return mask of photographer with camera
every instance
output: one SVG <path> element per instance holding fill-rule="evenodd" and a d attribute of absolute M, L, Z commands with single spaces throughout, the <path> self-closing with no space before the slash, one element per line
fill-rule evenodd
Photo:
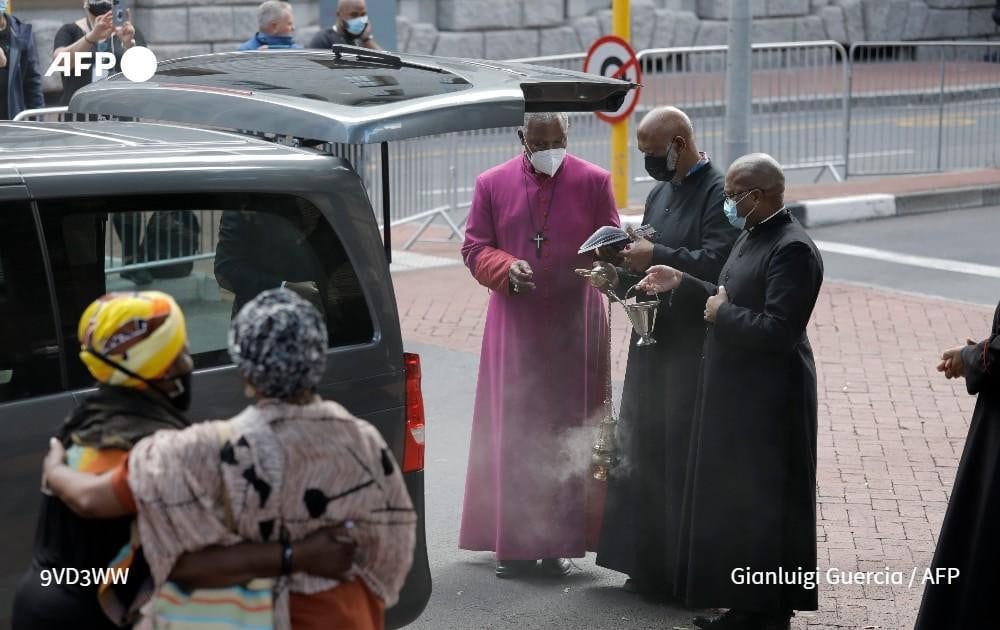
<path fill-rule="evenodd" d="M 125 51 L 135 46 L 146 46 L 146 40 L 140 31 L 132 24 L 130 10 L 121 8 L 117 0 L 85 0 L 83 6 L 85 16 L 73 23 L 64 24 L 56 34 L 54 42 L 54 57 L 66 53 L 71 53 L 70 75 L 62 76 L 63 90 L 59 105 L 68 105 L 71 98 L 78 89 L 103 77 L 96 74 L 93 63 L 86 72 L 78 73 L 79 53 L 113 52 L 117 61 L 113 72 L 121 72 L 120 63 Z"/>

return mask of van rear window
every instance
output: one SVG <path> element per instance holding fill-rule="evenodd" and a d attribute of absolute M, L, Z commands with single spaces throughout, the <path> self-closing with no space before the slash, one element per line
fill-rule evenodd
<path fill-rule="evenodd" d="M 222 194 L 218 195 L 167 195 L 51 200 L 38 203 L 52 263 L 59 310 L 68 341 L 75 339 L 77 319 L 90 301 L 108 291 L 160 290 L 172 295 L 185 312 L 191 353 L 198 368 L 229 364 L 226 343 L 230 320 L 244 304 L 262 291 L 284 285 L 313 302 L 326 316 L 331 347 L 370 342 L 373 337 L 372 318 L 354 267 L 336 232 L 318 207 L 306 199 L 282 194 Z M 69 342 L 70 387 L 87 385 L 89 377 L 75 355 L 79 349 Z"/>
<path fill-rule="evenodd" d="M 438 72 L 409 67 L 395 68 L 380 64 L 344 58 L 338 60 L 328 53 L 302 51 L 294 54 L 248 53 L 209 58 L 198 57 L 162 63 L 154 80 L 166 84 L 187 86 L 191 88 L 225 89 L 299 97 L 353 107 L 380 105 L 469 90 L 472 86 L 464 77 L 444 70 Z M 317 67 L 329 69 L 323 76 L 317 73 Z"/>

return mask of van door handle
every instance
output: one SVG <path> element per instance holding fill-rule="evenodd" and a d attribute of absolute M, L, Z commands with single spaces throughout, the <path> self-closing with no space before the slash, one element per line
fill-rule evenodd
<path fill-rule="evenodd" d="M 54 357 L 59 356 L 60 350 L 58 345 L 48 345 L 50 346 L 45 346 L 32 350 L 31 353 L 33 356 L 48 357 Z"/>

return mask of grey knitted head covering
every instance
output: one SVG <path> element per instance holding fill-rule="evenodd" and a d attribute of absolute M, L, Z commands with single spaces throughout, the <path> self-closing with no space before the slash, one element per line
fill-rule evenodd
<path fill-rule="evenodd" d="M 232 323 L 228 338 L 229 353 L 240 374 L 264 397 L 286 399 L 317 386 L 325 370 L 325 352 L 327 348 L 327 330 L 323 317 L 314 306 L 289 289 L 271 289 L 261 293 L 242 307 Z"/>

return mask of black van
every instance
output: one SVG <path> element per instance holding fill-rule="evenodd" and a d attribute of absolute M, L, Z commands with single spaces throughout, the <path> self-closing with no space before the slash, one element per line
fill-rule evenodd
<path fill-rule="evenodd" d="M 479 61 L 391 55 L 340 46 L 332 51 L 276 51 L 216 54 L 162 62 L 151 82 L 132 83 L 119 74 L 76 92 L 66 114 L 90 119 L 79 122 L 0 122 L 0 582 L 0 624 L 7 626 L 15 583 L 29 563 L 39 495 L 40 464 L 48 436 L 93 384 L 77 356 L 76 323 L 86 304 L 109 290 L 157 289 L 173 294 L 185 311 L 195 365 L 193 419 L 230 417 L 247 404 L 226 352 L 226 334 L 232 313 L 261 290 L 283 284 L 311 289 L 330 323 L 329 365 L 319 392 L 377 426 L 400 462 L 421 523 L 415 560 L 399 603 L 388 612 L 388 626 L 397 628 L 419 617 L 432 591 L 423 528 L 423 422 L 419 357 L 404 352 L 388 261 L 391 245 L 387 219 L 382 234 L 365 188 L 350 160 L 334 155 L 351 146 L 380 144 L 382 182 L 389 181 L 389 142 L 420 136 L 519 124 L 525 111 L 615 110 L 632 85 L 554 69 Z M 388 217 L 389 191 L 383 183 L 381 216 Z"/>

